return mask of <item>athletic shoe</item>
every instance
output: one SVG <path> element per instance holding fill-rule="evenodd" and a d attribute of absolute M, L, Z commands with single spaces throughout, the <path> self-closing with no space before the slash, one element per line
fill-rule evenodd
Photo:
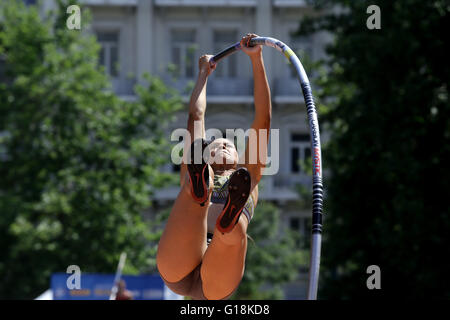
<path fill-rule="evenodd" d="M 228 197 L 221 214 L 217 219 L 216 226 L 219 231 L 223 233 L 229 233 L 237 223 L 250 194 L 251 182 L 250 174 L 246 168 L 240 168 L 234 172 L 229 179 L 228 184 Z"/>
<path fill-rule="evenodd" d="M 191 145 L 190 155 L 191 163 L 187 165 L 187 167 L 189 174 L 189 180 L 190 184 L 191 194 L 194 200 L 203 206 L 207 200 L 208 196 L 209 184 L 209 165 L 204 161 L 203 157 L 203 153 L 208 144 L 204 139 L 196 139 Z M 201 163 L 194 163 L 194 152 L 195 148 L 199 148 L 201 144 L 202 156 Z"/>

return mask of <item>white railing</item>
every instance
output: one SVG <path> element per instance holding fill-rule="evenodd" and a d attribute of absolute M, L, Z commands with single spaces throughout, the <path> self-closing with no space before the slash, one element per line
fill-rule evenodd
<path fill-rule="evenodd" d="M 138 2 L 138 0 L 80 0 L 80 3 L 85 5 L 98 6 L 136 6 Z"/>
<path fill-rule="evenodd" d="M 215 96 L 228 96 L 232 97 L 237 96 L 253 96 L 253 80 L 249 78 L 218 78 L 216 77 L 211 79 L 208 83 L 208 97 Z M 168 76 L 163 76 L 163 80 L 165 84 L 176 89 L 180 94 L 185 95 L 189 95 L 191 92 L 195 83 L 195 79 L 181 78 L 173 79 Z"/>
<path fill-rule="evenodd" d="M 305 0 L 273 0 L 273 6 L 278 7 L 303 7 L 307 6 L 307 4 Z"/>
<path fill-rule="evenodd" d="M 274 79 L 273 92 L 275 96 L 290 96 L 301 97 L 302 95 L 300 84 L 297 78 L 285 76 L 283 77 L 278 77 Z"/>
<path fill-rule="evenodd" d="M 263 200 L 272 200 L 283 201 L 298 200 L 300 197 L 299 193 L 294 186 L 299 183 L 306 185 L 311 184 L 310 178 L 305 175 L 305 177 L 301 178 L 288 175 L 275 175 L 273 176 L 264 176 L 260 182 L 259 187 L 259 198 Z M 179 191 L 179 185 L 166 188 L 155 191 L 155 199 L 161 201 L 174 201 Z"/>
<path fill-rule="evenodd" d="M 136 84 L 136 80 L 135 78 L 131 78 L 117 77 L 119 78 L 115 78 L 111 79 L 112 87 L 114 92 L 119 95 L 123 96 L 123 95 L 127 96 L 131 96 L 134 95 L 134 87 Z"/>
<path fill-rule="evenodd" d="M 255 0 L 184 0 L 154 0 L 154 5 L 159 6 L 206 6 L 210 7 L 214 6 L 221 7 L 256 7 L 259 1 Z M 96 6 L 136 6 L 139 0 L 80 0 L 81 4 Z M 273 0 L 273 7 L 303 7 L 308 6 L 304 0 Z"/>
<path fill-rule="evenodd" d="M 226 7 L 224 6 L 233 7 L 253 7 L 257 5 L 257 0 L 212 0 L 214 1 L 208 0 L 155 0 L 154 3 L 157 6 L 203 6 L 214 7 L 212 6 L 221 7 Z"/>

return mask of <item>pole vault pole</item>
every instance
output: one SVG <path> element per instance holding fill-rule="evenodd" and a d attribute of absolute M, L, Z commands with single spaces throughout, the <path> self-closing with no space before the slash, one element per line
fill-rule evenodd
<path fill-rule="evenodd" d="M 113 286 L 111 290 L 111 294 L 110 295 L 109 300 L 115 300 L 117 295 L 119 282 L 122 274 L 123 267 L 124 267 L 127 255 L 126 252 L 122 252 L 120 256 L 119 264 L 118 265 L 115 276 Z"/>
<path fill-rule="evenodd" d="M 312 171 L 313 188 L 312 209 L 312 223 L 311 246 L 310 259 L 309 280 L 307 296 L 307 300 L 317 300 L 317 295 L 321 252 L 322 230 L 323 187 L 322 182 L 322 168 L 321 153 L 320 134 L 317 114 L 311 89 L 308 77 L 300 61 L 294 52 L 286 45 L 282 42 L 276 39 L 268 37 L 255 37 L 250 40 L 249 46 L 260 45 L 264 45 L 272 47 L 284 54 L 287 59 L 292 63 L 297 72 L 298 77 L 303 94 L 307 112 L 310 130 L 312 157 L 312 162 L 313 166 Z M 211 60 L 211 64 L 215 64 L 220 60 L 242 49 L 239 42 L 216 54 Z"/>

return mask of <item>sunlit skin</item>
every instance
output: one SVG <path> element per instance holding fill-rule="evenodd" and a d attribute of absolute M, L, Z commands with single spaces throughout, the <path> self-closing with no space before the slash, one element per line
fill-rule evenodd
<path fill-rule="evenodd" d="M 247 247 L 247 233 L 248 219 L 242 214 L 235 226 L 229 233 L 222 234 L 215 226 L 216 221 L 223 208 L 223 204 L 210 202 L 211 193 L 205 205 L 201 206 L 194 201 L 190 192 L 189 176 L 187 172 L 187 166 L 183 161 L 180 172 L 180 191 L 174 204 L 158 246 L 157 265 L 161 276 L 167 281 L 173 283 L 183 279 L 201 264 L 200 273 L 203 295 L 208 299 L 223 299 L 232 293 L 237 287 L 242 278 L 244 272 Z M 258 196 L 258 186 L 267 157 L 267 145 L 259 145 L 259 132 L 269 132 L 271 120 L 271 105 L 270 90 L 266 76 L 262 54 L 262 46 L 246 47 L 246 45 L 256 34 L 248 34 L 241 39 L 242 50 L 250 59 L 252 65 L 254 84 L 254 97 L 255 115 L 251 127 L 257 134 L 255 144 L 258 158 L 256 163 L 249 163 L 249 147 L 245 151 L 243 164 L 240 164 L 238 152 L 232 142 L 223 138 L 214 140 L 209 146 L 209 193 L 213 188 L 214 175 L 228 176 L 241 166 L 247 169 L 251 178 L 251 196 L 256 207 Z M 191 138 L 185 140 L 185 150 L 189 150 L 191 143 L 200 138 L 206 139 L 205 134 L 206 90 L 208 78 L 217 66 L 209 62 L 213 55 L 202 55 L 199 60 L 199 70 L 198 77 L 190 98 L 187 128 Z M 211 244 L 207 247 L 206 239 L 207 231 L 214 234 Z M 200 124 L 201 130 L 194 130 L 194 125 Z M 181 294 L 189 296 L 189 289 L 185 290 Z M 195 287 L 195 283 L 189 283 L 186 287 Z M 191 281 L 201 281 L 197 278 Z"/>
<path fill-rule="evenodd" d="M 215 175 L 223 175 L 227 172 L 236 170 L 239 160 L 239 156 L 235 146 L 231 141 L 225 138 L 220 138 L 215 140 L 208 146 L 209 154 L 209 158 L 208 162 L 212 168 Z"/>

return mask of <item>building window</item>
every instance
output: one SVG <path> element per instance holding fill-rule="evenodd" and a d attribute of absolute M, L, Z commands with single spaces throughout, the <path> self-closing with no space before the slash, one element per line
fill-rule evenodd
<path fill-rule="evenodd" d="M 311 224 L 311 218 L 300 217 L 296 216 L 293 216 L 289 217 L 289 229 L 297 233 L 299 237 L 298 238 L 296 242 L 297 246 L 299 246 L 305 248 L 309 248 L 310 242 L 309 236 L 310 232 Z"/>
<path fill-rule="evenodd" d="M 35 5 L 37 1 L 38 0 L 24 0 L 22 1 L 26 4 L 25 5 L 29 6 L 30 5 Z"/>
<path fill-rule="evenodd" d="M 196 32 L 194 28 L 190 30 L 172 30 L 171 35 L 172 39 L 171 44 L 171 57 L 172 62 L 177 68 L 177 75 L 183 78 L 192 78 L 194 77 L 197 46 L 195 39 L 196 37 Z"/>
<path fill-rule="evenodd" d="M 303 63 L 309 61 L 313 60 L 313 44 L 311 36 L 300 36 L 291 34 L 290 39 L 289 46 Z M 297 78 L 297 72 L 291 63 L 290 66 L 290 74 L 291 78 Z"/>
<path fill-rule="evenodd" d="M 298 232 L 303 236 L 308 235 L 309 230 L 310 226 L 310 218 L 301 217 L 295 216 L 291 216 L 289 219 L 289 226 L 290 230 Z"/>
<path fill-rule="evenodd" d="M 99 61 L 100 65 L 104 66 L 106 73 L 112 77 L 117 77 L 119 74 L 119 36 L 118 32 L 98 32 L 97 37 L 98 41 L 101 46 Z"/>
<path fill-rule="evenodd" d="M 302 165 L 306 161 L 311 158 L 310 138 L 309 134 L 301 133 L 291 133 L 290 138 L 290 169 L 291 173 L 302 173 L 306 172 L 302 169 Z"/>
<path fill-rule="evenodd" d="M 224 49 L 228 47 L 236 42 L 238 38 L 236 30 L 215 30 L 214 33 L 214 52 L 219 52 Z M 234 54 L 220 61 L 214 73 L 216 77 L 225 78 L 232 78 L 236 77 L 237 71 L 237 56 Z"/>
<path fill-rule="evenodd" d="M 292 231 L 301 231 L 300 226 L 301 226 L 301 222 L 299 217 L 290 217 L 289 222 L 289 226 Z"/>

